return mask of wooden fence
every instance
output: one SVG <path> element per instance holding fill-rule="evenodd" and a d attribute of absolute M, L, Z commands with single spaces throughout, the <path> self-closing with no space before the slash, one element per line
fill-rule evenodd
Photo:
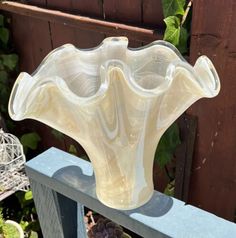
<path fill-rule="evenodd" d="M 193 164 L 191 172 L 190 190 L 188 190 L 188 202 L 230 220 L 234 219 L 236 204 L 236 164 L 235 160 L 236 148 L 236 81 L 234 77 L 236 66 L 236 2 L 232 0 L 193 0 L 193 10 L 190 55 L 190 60 L 193 65 L 199 55 L 205 54 L 212 60 L 220 76 L 222 87 L 220 95 L 213 99 L 201 100 L 193 105 L 187 112 L 198 117 L 197 140 L 195 146 Z M 155 39 L 162 39 L 164 27 L 161 0 L 89 0 L 85 1 L 67 0 L 60 1 L 56 0 L 32 0 L 27 3 L 45 8 L 47 10 L 42 10 L 32 7 L 26 7 L 16 3 L 7 4 L 1 3 L 0 9 L 10 12 L 12 23 L 13 39 L 21 60 L 21 71 L 32 72 L 50 50 L 69 42 L 80 48 L 94 47 L 102 41 L 105 37 L 113 35 L 125 35 L 129 37 L 131 47 L 137 47 L 150 42 Z M 181 171 L 186 172 L 184 166 Z M 46 135 L 47 141 L 49 135 Z"/>

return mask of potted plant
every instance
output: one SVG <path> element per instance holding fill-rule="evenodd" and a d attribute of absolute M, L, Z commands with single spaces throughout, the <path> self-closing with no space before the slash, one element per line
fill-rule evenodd
<path fill-rule="evenodd" d="M 24 238 L 24 234 L 23 230 L 20 225 L 16 222 L 11 220 L 6 220 L 6 222 L 3 218 L 3 216 L 0 210 L 0 238 Z"/>

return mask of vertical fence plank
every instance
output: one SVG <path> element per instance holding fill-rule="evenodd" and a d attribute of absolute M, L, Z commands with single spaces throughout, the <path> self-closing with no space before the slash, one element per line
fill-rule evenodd
<path fill-rule="evenodd" d="M 35 5 L 42 7 L 45 7 L 46 5 L 46 1 L 48 0 L 28 0 L 28 2 L 27 0 L 28 4 Z"/>
<path fill-rule="evenodd" d="M 141 0 L 104 0 L 104 15 L 106 20 L 110 20 L 118 22 L 124 22 L 137 25 L 141 25 L 142 19 L 142 7 Z M 133 47 L 134 48 L 142 46 L 142 43 L 134 40 L 129 40 L 129 47 Z M 111 35 L 106 35 L 106 37 L 113 36 Z M 120 36 L 119 33 L 118 36 Z"/>
<path fill-rule="evenodd" d="M 55 0 L 47 0 L 47 7 L 53 9 L 64 11 L 76 14 L 80 14 L 83 15 L 96 17 L 101 18 L 103 18 L 103 1 L 101 0 L 88 0 L 84 1 L 80 0 L 65 0 L 61 1 Z"/>
<path fill-rule="evenodd" d="M 157 29 L 157 30 L 161 30 L 158 28 L 163 28 L 164 26 L 163 18 L 164 19 L 162 8 L 161 0 L 143 0 L 143 24 L 146 25 L 151 26 Z"/>
<path fill-rule="evenodd" d="M 80 48 L 90 48 L 98 46 L 102 41 L 105 37 L 105 34 L 101 33 L 94 32 L 90 31 L 80 30 L 82 29 L 76 29 L 75 33 L 76 39 L 76 45 Z"/>
<path fill-rule="evenodd" d="M 48 22 L 39 20 L 37 19 L 31 19 L 29 22 L 29 29 L 28 37 L 30 37 L 32 41 L 32 53 L 34 61 L 34 66 L 36 69 L 43 59 L 52 49 L 51 41 L 50 37 L 49 24 Z"/>
<path fill-rule="evenodd" d="M 30 73 L 33 72 L 42 60 L 52 49 L 50 35 L 49 22 L 43 21 L 36 19 L 28 19 L 28 17 L 20 16 L 16 14 L 12 14 L 12 23 L 13 39 L 19 52 L 20 56 L 20 63 L 21 69 Z M 28 4 L 36 4 L 42 6 L 46 6 L 46 0 L 30 0 Z"/>
<path fill-rule="evenodd" d="M 20 57 L 20 66 L 22 70 L 32 73 L 36 68 L 42 60 L 52 49 L 51 44 L 48 23 L 37 19 L 32 19 L 30 20 L 26 17 L 13 14 L 12 17 L 12 25 L 14 42 Z"/>
<path fill-rule="evenodd" d="M 53 48 L 54 49 L 64 44 L 70 43 L 76 45 L 75 29 L 72 27 L 65 25 L 64 25 L 57 23 L 51 22 L 50 25 L 51 37 Z"/>
<path fill-rule="evenodd" d="M 236 39 L 236 2 L 233 0 L 211 0 L 207 1 L 195 0 L 193 8 L 191 45 L 190 59 L 193 64 L 199 55 L 207 55 L 213 62 L 219 74 L 221 81 L 221 93 L 214 99 L 201 100 L 193 105 L 187 112 L 198 116 L 198 130 L 197 145 L 195 148 L 195 155 L 192 174 L 189 202 L 214 213 L 227 219 L 233 220 L 236 207 L 236 164 L 235 160 L 236 148 L 236 102 L 236 82 L 234 79 L 236 64 L 236 42 L 232 39 Z"/>
<path fill-rule="evenodd" d="M 77 9 L 75 10 L 82 15 L 91 16 L 101 18 L 103 18 L 103 0 L 95 0 L 97 1 L 92 0 L 80 1 L 76 0 L 72 0 L 72 5 L 73 9 Z"/>
<path fill-rule="evenodd" d="M 142 19 L 141 12 L 141 0 L 104 0 L 104 11 L 105 19 L 108 20 L 113 20 L 123 22 L 136 24 L 140 24 Z"/>
<path fill-rule="evenodd" d="M 20 69 L 27 72 L 33 72 L 35 68 L 33 56 L 32 51 L 32 40 L 30 36 L 29 35 L 29 21 L 27 17 L 18 15 L 16 14 L 12 14 L 12 29 L 13 41 L 18 54 L 20 59 Z"/>
<path fill-rule="evenodd" d="M 80 48 L 88 48 L 97 46 L 104 38 L 104 34 L 100 34 L 95 32 L 83 30 L 68 26 L 56 23 L 50 23 L 50 27 L 53 46 L 55 48 L 63 44 L 67 43 L 71 43 Z M 101 1 L 90 1 L 86 2 L 82 1 L 72 1 L 66 0 L 62 2 L 58 5 L 58 1 L 54 0 L 48 0 L 47 4 L 49 7 L 56 8 L 60 7 L 69 11 L 74 11 L 79 12 L 86 13 L 90 15 L 95 15 L 101 18 L 103 17 L 102 5 Z M 90 2 L 90 8 L 88 7 Z"/>
<path fill-rule="evenodd" d="M 68 12 L 72 10 L 72 8 L 71 1 L 69 0 L 57 1 L 59 0 L 47 0 L 47 7 L 49 8 L 58 10 L 63 11 L 68 11 Z"/>
<path fill-rule="evenodd" d="M 192 162 L 194 148 L 196 135 L 197 119 L 198 118 L 185 114 L 184 114 L 177 120 L 179 127 L 180 131 L 181 143 L 178 147 L 175 153 L 176 159 L 175 183 L 175 190 L 174 194 L 176 198 L 180 199 L 186 202 L 188 201 L 190 179 Z"/>

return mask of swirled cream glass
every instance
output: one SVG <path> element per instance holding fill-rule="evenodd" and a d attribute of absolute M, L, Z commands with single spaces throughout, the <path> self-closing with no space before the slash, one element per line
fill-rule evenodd
<path fill-rule="evenodd" d="M 213 64 L 206 56 L 199 57 L 194 66 L 188 64 L 173 45 L 163 41 L 156 41 L 142 48 L 134 49 L 129 49 L 127 37 L 112 37 L 104 40 L 97 48 L 86 50 L 80 50 L 70 44 L 63 45 L 50 53 L 43 61 L 35 72 L 31 75 L 24 72 L 18 76 L 12 91 L 9 103 L 9 113 L 12 119 L 17 120 L 28 118 L 34 119 L 44 123 L 68 135 L 80 143 L 86 151 L 93 165 L 96 182 L 96 193 L 99 200 L 108 206 L 119 209 L 131 209 L 141 206 L 149 200 L 153 193 L 152 167 L 155 151 L 160 138 L 168 127 L 191 105 L 199 99 L 205 97 L 210 98 L 216 96 L 220 89 L 220 82 Z"/>

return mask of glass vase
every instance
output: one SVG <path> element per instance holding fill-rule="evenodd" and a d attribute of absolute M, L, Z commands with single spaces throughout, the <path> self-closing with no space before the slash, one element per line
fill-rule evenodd
<path fill-rule="evenodd" d="M 199 99 L 204 97 L 209 98 L 214 97 L 219 93 L 220 87 L 219 78 L 211 61 L 205 56 L 199 57 L 194 66 L 189 65 L 175 47 L 166 41 L 156 41 L 142 48 L 133 49 L 127 48 L 128 40 L 124 37 L 112 37 L 106 39 L 96 48 L 85 50 L 79 49 L 70 44 L 63 45 L 50 53 L 42 62 L 35 72 L 31 75 L 24 72 L 19 75 L 14 85 L 9 102 L 9 113 L 12 119 L 19 120 L 30 118 L 42 122 L 71 137 L 80 143 L 87 153 L 93 165 L 96 182 L 96 193 L 99 200 L 110 207 L 118 209 L 131 209 L 141 206 L 151 198 L 154 190 L 152 172 L 155 151 L 161 137 L 167 128 L 189 107 Z"/>

